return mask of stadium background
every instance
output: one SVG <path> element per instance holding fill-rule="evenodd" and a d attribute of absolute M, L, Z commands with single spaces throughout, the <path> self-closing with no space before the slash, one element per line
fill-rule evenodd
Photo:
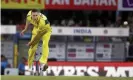
<path fill-rule="evenodd" d="M 49 48 L 50 46 L 49 63 L 50 67 L 47 72 L 44 73 L 44 75 L 52 75 L 56 76 L 61 75 L 70 76 L 74 75 L 83 76 L 97 76 L 120 77 L 133 77 L 132 67 L 133 63 L 132 64 L 133 58 L 133 44 L 132 46 L 133 32 L 133 1 L 131 0 L 46 0 L 46 2 L 43 0 L 2 0 L 1 3 L 1 42 L 1 74 L 10 75 L 16 75 L 17 69 L 20 75 L 25 74 L 25 70 L 20 70 L 27 65 L 21 67 L 20 65 L 27 61 L 27 56 L 28 48 L 26 45 L 30 39 L 31 35 L 32 26 L 31 24 L 29 29 L 22 38 L 19 34 L 19 32 L 24 29 L 26 15 L 29 10 L 34 8 L 38 9 L 47 16 L 50 22 L 53 29 L 53 33 L 51 38 Z M 109 67 L 106 71 L 105 68 L 106 66 L 110 66 L 114 67 L 117 71 L 117 75 L 113 74 L 107 75 L 107 72 L 110 72 Z M 122 66 L 129 67 L 131 68 L 126 70 L 128 71 L 119 72 L 118 68 Z M 40 53 L 41 48 L 38 48 L 37 53 Z M 96 32 L 96 28 L 98 31 L 102 31 L 102 33 Z M 3 69 L 3 63 L 7 63 L 5 64 Z M 39 57 L 40 54 L 35 55 Z M 80 70 L 78 73 L 78 68 Z M 124 68 L 119 69 L 123 70 Z M 94 74 L 92 73 L 97 72 Z M 115 29 L 116 30 L 110 30 Z"/>

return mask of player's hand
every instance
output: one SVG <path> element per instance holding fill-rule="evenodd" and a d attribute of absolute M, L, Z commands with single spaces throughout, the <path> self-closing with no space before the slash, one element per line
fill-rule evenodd
<path fill-rule="evenodd" d="M 25 30 L 23 30 L 22 32 L 21 30 L 20 36 L 23 36 L 25 32 Z"/>
<path fill-rule="evenodd" d="M 27 42 L 29 43 L 26 45 L 30 47 L 31 46 L 31 42 Z"/>

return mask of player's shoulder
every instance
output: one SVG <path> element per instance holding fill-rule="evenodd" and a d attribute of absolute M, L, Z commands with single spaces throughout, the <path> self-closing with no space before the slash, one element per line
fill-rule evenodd
<path fill-rule="evenodd" d="M 31 10 L 27 13 L 27 17 L 30 16 L 31 16 L 32 11 Z"/>
<path fill-rule="evenodd" d="M 44 15 L 45 14 L 40 13 L 41 18 L 45 20 L 48 18 Z"/>
<path fill-rule="evenodd" d="M 27 13 L 27 17 L 26 15 L 28 21 L 32 20 L 31 19 L 31 15 L 32 11 L 31 10 Z"/>

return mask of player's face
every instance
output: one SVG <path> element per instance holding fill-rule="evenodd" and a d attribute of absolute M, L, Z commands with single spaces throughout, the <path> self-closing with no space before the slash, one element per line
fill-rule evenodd
<path fill-rule="evenodd" d="M 36 20 L 38 16 L 39 13 L 37 12 L 32 12 L 32 19 Z"/>

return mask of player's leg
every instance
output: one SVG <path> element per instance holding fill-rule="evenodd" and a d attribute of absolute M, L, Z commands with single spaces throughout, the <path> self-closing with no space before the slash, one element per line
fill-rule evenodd
<path fill-rule="evenodd" d="M 42 48 L 42 55 L 39 61 L 40 61 L 41 65 L 41 69 L 45 70 L 44 71 L 48 68 L 47 63 L 49 51 L 49 42 L 51 34 L 51 32 L 46 33 L 44 36 L 43 34 L 42 41 L 43 41 Z"/>
<path fill-rule="evenodd" d="M 38 42 L 37 45 L 36 43 L 34 47 L 30 47 L 28 53 L 28 64 L 29 68 L 31 68 L 34 58 L 34 56 L 38 46 Z M 33 34 L 31 40 L 36 36 L 34 35 Z"/>

